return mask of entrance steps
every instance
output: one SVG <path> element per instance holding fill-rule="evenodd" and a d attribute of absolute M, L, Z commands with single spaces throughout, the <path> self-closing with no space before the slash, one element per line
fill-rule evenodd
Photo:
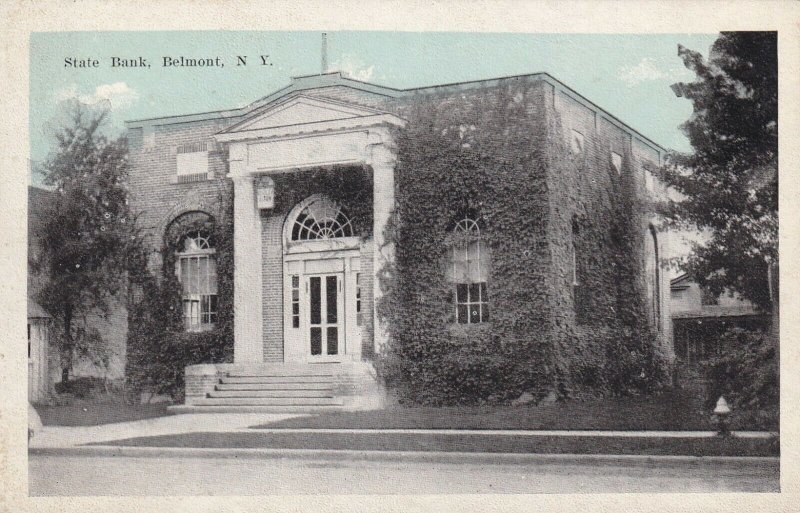
<path fill-rule="evenodd" d="M 343 407 L 344 401 L 335 394 L 336 374 L 329 366 L 266 365 L 259 368 L 235 368 L 223 373 L 217 378 L 212 390 L 205 393 L 205 396 L 194 399 L 191 405 L 194 412 L 220 408 L 241 412 L 241 408 L 256 408 L 260 411 L 271 412 L 286 412 L 310 409 L 323 411 Z"/>
<path fill-rule="evenodd" d="M 271 363 L 203 364 L 186 367 L 185 405 L 170 406 L 171 411 L 186 413 L 248 412 L 269 413 L 315 413 L 340 410 L 374 409 L 382 404 L 383 396 L 370 364 L 363 362 L 344 361 L 332 363 Z"/>

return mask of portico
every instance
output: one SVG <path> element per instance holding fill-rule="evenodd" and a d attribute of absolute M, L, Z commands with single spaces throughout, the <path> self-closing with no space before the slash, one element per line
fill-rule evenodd
<path fill-rule="evenodd" d="M 275 333 L 279 323 L 283 342 L 282 361 L 288 364 L 304 364 L 360 361 L 362 356 L 363 316 L 368 309 L 372 318 L 373 347 L 379 348 L 387 335 L 373 308 L 364 308 L 363 298 L 370 295 L 374 301 L 382 295 L 379 280 L 374 279 L 392 259 L 393 249 L 383 236 L 394 202 L 394 155 L 390 127 L 403 125 L 404 121 L 393 114 L 344 103 L 299 95 L 265 109 L 215 135 L 216 142 L 228 145 L 230 177 L 234 185 L 234 364 L 259 364 L 268 360 L 265 350 L 265 332 Z M 312 195 L 296 204 L 286 216 L 276 221 L 273 214 L 269 226 L 279 224 L 280 248 L 272 238 L 265 242 L 263 221 L 272 213 L 275 183 L 272 176 L 315 168 L 342 168 L 348 166 L 363 167 L 372 171 L 373 226 L 371 238 L 364 240 L 353 232 L 348 212 L 321 193 Z M 371 284 L 371 295 L 362 290 L 364 283 Z M 369 280 L 361 278 L 365 271 L 372 273 Z M 273 290 L 279 282 L 280 292 Z"/>

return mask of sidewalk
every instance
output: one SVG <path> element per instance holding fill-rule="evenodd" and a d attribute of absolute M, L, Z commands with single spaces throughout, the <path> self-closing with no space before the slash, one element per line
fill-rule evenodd
<path fill-rule="evenodd" d="M 258 424 L 275 422 L 299 416 L 292 414 L 210 414 L 180 414 L 128 422 L 82 427 L 46 426 L 38 430 L 30 441 L 29 448 L 33 449 L 46 448 L 65 448 L 76 447 L 87 444 L 95 444 L 128 438 L 184 434 L 199 432 L 234 432 L 249 431 L 249 427 Z"/>
<path fill-rule="evenodd" d="M 548 438 L 589 438 L 700 439 L 717 437 L 714 431 L 601 431 L 579 430 L 566 431 L 542 430 L 410 429 L 350 429 L 328 428 L 271 428 L 264 425 L 301 416 L 297 414 L 272 414 L 256 413 L 234 414 L 207 413 L 203 414 L 183 414 L 128 422 L 85 427 L 46 426 L 40 429 L 30 441 L 29 449 L 77 448 L 89 444 L 102 445 L 126 439 L 207 433 L 246 434 L 307 435 L 432 435 L 453 438 L 467 436 L 533 438 L 537 437 Z M 768 432 L 742 431 L 733 433 L 736 438 L 767 439 L 775 435 Z"/>

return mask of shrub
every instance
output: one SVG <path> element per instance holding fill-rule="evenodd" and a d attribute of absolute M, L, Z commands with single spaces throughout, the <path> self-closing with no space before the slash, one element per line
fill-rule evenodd
<path fill-rule="evenodd" d="M 710 409 L 721 395 L 729 401 L 735 413 L 752 412 L 761 426 L 776 424 L 779 412 L 779 377 L 778 360 L 775 348 L 770 342 L 768 334 L 764 332 L 733 328 L 722 334 L 719 339 L 719 346 L 722 350 L 722 355 L 711 358 L 704 366 L 708 383 L 707 405 Z"/>

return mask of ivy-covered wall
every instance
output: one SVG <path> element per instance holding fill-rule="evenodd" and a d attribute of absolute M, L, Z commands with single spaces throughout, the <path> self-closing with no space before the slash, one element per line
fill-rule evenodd
<path fill-rule="evenodd" d="M 131 274 L 132 291 L 128 300 L 128 326 L 126 372 L 127 388 L 133 394 L 166 394 L 180 400 L 184 392 L 184 371 L 186 366 L 202 363 L 224 363 L 233 361 L 233 325 L 234 321 L 233 298 L 233 191 L 229 183 L 222 184 L 210 211 L 190 211 L 178 216 L 169 223 L 163 233 L 159 259 L 160 267 L 153 270 L 144 253 L 137 271 Z M 176 257 L 183 235 L 196 230 L 207 231 L 214 242 L 217 271 L 217 321 L 212 329 L 199 332 L 188 332 L 184 329 L 180 284 L 175 273 Z"/>
<path fill-rule="evenodd" d="M 381 371 L 402 401 L 429 403 L 472 403 L 509 401 L 528 391 L 538 398 L 552 392 L 562 397 L 643 391 L 657 386 L 666 375 L 646 314 L 641 277 L 643 260 L 641 227 L 644 213 L 629 163 L 619 173 L 612 169 L 608 142 L 588 130 L 584 150 L 576 155 L 569 149 L 561 114 L 556 110 L 555 92 L 546 82 L 508 79 L 496 87 L 445 96 L 421 96 L 401 111 L 409 122 L 407 128 L 396 133 L 398 148 L 396 207 L 390 234 L 396 245 L 396 265 L 384 279 L 389 292 L 379 306 L 379 313 L 387 319 L 391 340 L 380 361 Z M 490 322 L 472 325 L 455 324 L 453 285 L 446 280 L 447 234 L 464 214 L 481 218 L 484 239 L 492 250 L 489 282 Z M 573 227 L 580 284 L 574 287 L 572 271 Z M 629 162 L 631 150 L 619 149 Z"/>

